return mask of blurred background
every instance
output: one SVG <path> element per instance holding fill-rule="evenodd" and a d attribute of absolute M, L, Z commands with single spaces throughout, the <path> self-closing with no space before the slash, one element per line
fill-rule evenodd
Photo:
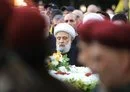
<path fill-rule="evenodd" d="M 128 4 L 129 0 L 10 0 L 12 3 L 13 4 L 17 6 L 20 6 L 21 4 L 26 5 L 27 2 L 29 6 L 30 5 L 35 2 L 36 5 L 37 3 L 37 5 L 42 3 L 44 5 L 50 4 L 50 3 L 55 5 L 59 7 L 57 8 L 61 8 L 63 6 L 70 6 L 70 5 L 76 8 L 76 9 L 80 9 L 81 11 L 81 8 L 84 9 L 84 12 L 90 4 L 93 4 L 101 8 L 101 10 L 105 11 L 109 9 L 113 10 L 114 11 L 116 12 L 114 13 L 118 13 L 124 11 L 124 9 L 128 11 Z M 23 3 L 24 2 L 26 3 Z"/>
<path fill-rule="evenodd" d="M 118 4 L 119 0 L 35 0 L 35 2 L 37 2 L 42 1 L 42 2 L 47 4 L 50 3 L 50 2 L 55 4 L 59 6 L 57 7 L 61 7 L 67 5 L 71 5 L 78 9 L 79 9 L 81 5 L 85 5 L 86 7 L 91 4 L 94 4 L 99 6 L 104 10 L 106 10 L 108 8 L 113 8 L 111 7 L 115 8 L 112 6 L 116 6 Z"/>

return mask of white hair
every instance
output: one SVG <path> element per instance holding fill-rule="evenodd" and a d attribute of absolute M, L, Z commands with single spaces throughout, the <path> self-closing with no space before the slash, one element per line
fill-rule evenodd
<path fill-rule="evenodd" d="M 70 51 L 71 45 L 71 41 L 69 41 L 64 47 L 60 46 L 57 44 L 56 45 L 56 50 L 61 52 L 62 53 L 68 53 Z"/>

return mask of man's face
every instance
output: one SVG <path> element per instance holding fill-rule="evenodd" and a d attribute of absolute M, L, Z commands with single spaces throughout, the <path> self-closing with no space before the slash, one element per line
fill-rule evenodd
<path fill-rule="evenodd" d="M 71 38 L 69 34 L 65 32 L 58 32 L 56 35 L 56 47 L 57 51 L 59 51 L 63 53 L 65 53 L 69 52 L 69 51 L 71 47 L 71 42 L 72 42 Z"/>
<path fill-rule="evenodd" d="M 84 64 L 90 67 L 94 73 L 100 74 L 99 75 L 99 77 L 102 83 L 106 85 L 105 86 L 109 87 L 114 86 L 120 85 L 121 84 L 120 81 L 121 80 L 123 75 L 124 75 L 124 72 L 125 60 L 128 60 L 125 57 L 125 53 L 122 51 L 108 47 L 107 47 L 96 42 L 92 43 L 86 44 L 83 42 L 81 43 L 79 43 L 79 47 L 80 51 L 79 56 L 81 57 L 82 54 L 82 59 L 80 58 L 81 59 L 79 60 L 84 60 L 85 63 Z"/>
<path fill-rule="evenodd" d="M 73 27 L 76 28 L 76 23 L 77 25 L 76 20 L 76 16 L 75 16 L 71 14 L 68 15 L 67 14 L 64 18 L 64 21 Z"/>

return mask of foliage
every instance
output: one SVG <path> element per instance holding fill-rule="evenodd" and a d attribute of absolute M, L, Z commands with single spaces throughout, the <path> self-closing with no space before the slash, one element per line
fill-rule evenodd
<path fill-rule="evenodd" d="M 54 53 L 51 57 L 50 55 L 50 60 L 51 60 L 48 64 L 50 70 L 60 71 L 59 70 L 59 68 L 63 66 L 65 67 L 65 69 L 69 70 L 69 62 L 67 61 L 71 60 L 66 56 L 68 55 L 63 55 L 59 52 L 56 53 Z"/>
<path fill-rule="evenodd" d="M 91 92 L 94 87 L 96 86 L 97 82 L 96 81 L 90 84 L 88 84 L 84 82 L 81 80 L 76 80 L 72 78 L 73 79 L 68 79 L 64 81 L 70 84 L 76 88 L 81 90 L 83 92 Z"/>

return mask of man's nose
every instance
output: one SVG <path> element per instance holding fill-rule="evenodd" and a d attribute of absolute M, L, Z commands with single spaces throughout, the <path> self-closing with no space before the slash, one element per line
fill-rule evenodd
<path fill-rule="evenodd" d="M 61 37 L 60 42 L 61 43 L 65 42 L 64 41 Z"/>
<path fill-rule="evenodd" d="M 71 25 L 71 22 L 70 21 L 66 22 L 70 25 Z"/>

